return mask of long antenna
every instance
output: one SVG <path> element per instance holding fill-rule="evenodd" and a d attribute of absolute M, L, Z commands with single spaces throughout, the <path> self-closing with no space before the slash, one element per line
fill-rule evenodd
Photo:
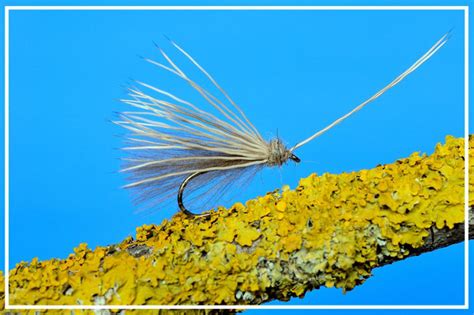
<path fill-rule="evenodd" d="M 308 138 L 298 143 L 290 149 L 291 152 L 307 143 L 326 132 L 338 124 L 364 107 L 371 102 L 375 100 L 387 91 L 396 85 L 425 62 L 443 46 L 448 40 L 450 38 L 451 32 L 448 32 L 439 40 L 420 58 L 411 66 L 407 70 L 397 77 L 390 83 L 382 89 L 365 101 L 356 107 L 351 111 L 343 116 L 339 118 L 326 127 L 319 131 L 314 134 Z"/>

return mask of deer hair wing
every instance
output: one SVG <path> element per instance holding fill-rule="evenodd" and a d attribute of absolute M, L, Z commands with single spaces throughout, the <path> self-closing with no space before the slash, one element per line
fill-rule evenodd
<path fill-rule="evenodd" d="M 165 52 L 159 49 L 168 66 L 146 58 L 151 63 L 175 75 L 190 85 L 215 112 L 203 110 L 204 105 L 197 106 L 168 92 L 143 82 L 137 81 L 138 87 L 129 88 L 128 98 L 121 101 L 135 108 L 135 110 L 122 112 L 115 123 L 128 130 L 127 145 L 123 148 L 128 154 L 121 172 L 128 173 L 129 184 L 123 187 L 132 189 L 137 203 L 143 204 L 146 208 L 155 209 L 175 196 L 182 181 L 190 175 L 198 172 L 205 173 L 193 179 L 187 187 L 187 199 L 196 200 L 217 200 L 233 184 L 238 184 L 249 178 L 266 164 L 269 153 L 268 146 L 258 131 L 250 122 L 244 113 L 208 73 L 184 50 L 172 42 L 175 47 L 195 66 L 203 73 L 225 98 L 226 102 L 222 101 L 187 76 Z"/>

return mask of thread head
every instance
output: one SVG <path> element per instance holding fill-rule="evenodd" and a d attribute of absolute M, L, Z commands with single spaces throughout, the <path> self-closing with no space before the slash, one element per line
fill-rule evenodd
<path fill-rule="evenodd" d="M 267 164 L 270 166 L 280 166 L 286 163 L 290 159 L 298 163 L 300 162 L 300 159 L 289 150 L 285 145 L 279 138 L 275 138 L 268 142 L 268 160 Z"/>

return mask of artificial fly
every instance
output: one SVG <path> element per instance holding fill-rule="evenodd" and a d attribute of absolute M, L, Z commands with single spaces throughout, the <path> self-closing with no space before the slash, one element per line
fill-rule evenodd
<path fill-rule="evenodd" d="M 352 115 L 396 85 L 425 62 L 447 42 L 450 34 L 448 32 L 411 66 L 386 86 L 351 111 L 289 149 L 278 137 L 266 142 L 244 113 L 206 70 L 182 48 L 171 40 L 171 44 L 205 75 L 227 100 L 226 104 L 187 76 L 160 47 L 159 49 L 168 66 L 149 59 L 145 60 L 181 78 L 197 91 L 217 113 L 213 114 L 198 107 L 191 103 L 163 90 L 142 82 L 137 84 L 161 96 L 157 99 L 137 88 L 128 88 L 129 99 L 120 100 L 140 110 L 120 113 L 120 120 L 114 122 L 132 132 L 126 138 L 130 145 L 122 148 L 130 153 L 129 157 L 122 159 L 126 162 L 121 172 L 129 173 L 130 183 L 123 187 L 135 189 L 138 195 L 135 201 L 154 205 L 176 195 L 180 210 L 190 216 L 197 216 L 187 209 L 182 201 L 185 188 L 191 193 L 207 187 L 197 198 L 211 195 L 218 196 L 231 186 L 250 178 L 264 167 L 280 166 L 291 160 L 297 163 L 301 160 L 294 154 L 295 150 L 323 134 Z"/>

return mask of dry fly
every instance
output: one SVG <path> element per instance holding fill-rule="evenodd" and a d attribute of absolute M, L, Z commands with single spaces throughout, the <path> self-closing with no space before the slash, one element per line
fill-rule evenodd
<path fill-rule="evenodd" d="M 448 32 L 411 66 L 379 91 L 349 112 L 322 129 L 291 147 L 287 147 L 279 137 L 266 141 L 240 108 L 205 69 L 189 54 L 171 40 L 171 44 L 201 71 L 226 100 L 221 100 L 193 80 L 159 47 L 160 52 L 167 64 L 160 63 L 149 59 L 147 61 L 175 75 L 187 83 L 202 96 L 215 112 L 206 111 L 188 101 L 146 83 L 137 81 L 137 85 L 158 96 L 153 96 L 136 87 L 128 88 L 128 99 L 120 100 L 138 110 L 119 113 L 120 118 L 115 123 L 127 129 L 130 133 L 126 138 L 130 145 L 122 148 L 131 154 L 124 160 L 125 164 L 121 171 L 129 174 L 130 183 L 123 187 L 132 189 L 137 193 L 135 201 L 154 206 L 176 195 L 179 208 L 186 214 L 191 216 L 195 215 L 183 205 L 183 193 L 186 187 L 188 192 L 198 198 L 220 195 L 231 186 L 250 178 L 264 167 L 280 166 L 291 160 L 297 163 L 301 160 L 294 154 L 295 150 L 323 134 L 352 115 L 396 85 L 425 62 L 445 44 L 450 36 Z"/>

